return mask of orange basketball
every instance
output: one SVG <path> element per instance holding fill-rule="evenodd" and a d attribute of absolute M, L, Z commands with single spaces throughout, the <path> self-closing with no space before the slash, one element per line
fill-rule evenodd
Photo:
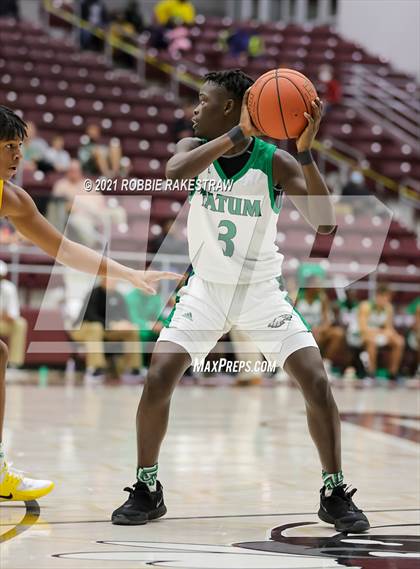
<path fill-rule="evenodd" d="M 291 69 L 280 68 L 268 71 L 257 79 L 249 91 L 248 108 L 252 121 L 257 128 L 266 135 L 272 138 L 281 140 L 286 139 L 297 138 L 306 127 L 308 123 L 303 112 L 311 113 L 311 104 L 317 96 L 315 88 L 309 79 L 299 72 Z"/>

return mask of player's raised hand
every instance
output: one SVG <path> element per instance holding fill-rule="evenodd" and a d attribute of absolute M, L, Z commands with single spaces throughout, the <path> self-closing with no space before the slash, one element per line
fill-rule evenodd
<path fill-rule="evenodd" d="M 153 295 L 157 293 L 157 291 L 153 286 L 153 284 L 165 279 L 172 280 L 181 280 L 184 275 L 167 271 L 136 271 L 134 270 L 128 275 L 127 280 L 137 288 L 148 294 Z"/>
<path fill-rule="evenodd" d="M 252 122 L 248 108 L 248 100 L 249 94 L 251 87 L 245 92 L 242 102 L 241 112 L 239 126 L 241 127 L 242 131 L 245 136 L 262 136 L 263 134 L 256 128 Z"/>
<path fill-rule="evenodd" d="M 304 115 L 308 122 L 308 125 L 299 137 L 296 142 L 298 153 L 310 149 L 314 140 L 319 129 L 320 124 L 324 105 L 318 96 L 312 103 L 312 114 L 304 113 Z"/>

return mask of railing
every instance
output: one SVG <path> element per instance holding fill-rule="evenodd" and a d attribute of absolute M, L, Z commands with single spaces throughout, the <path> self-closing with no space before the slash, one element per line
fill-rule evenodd
<path fill-rule="evenodd" d="M 179 85 L 182 84 L 196 90 L 199 85 L 199 80 L 189 73 L 180 70 L 179 66 L 160 61 L 158 57 L 150 55 L 146 49 L 112 37 L 103 29 L 94 27 L 74 14 L 55 6 L 53 0 L 44 0 L 44 7 L 46 12 L 64 20 L 72 25 L 77 30 L 84 29 L 103 40 L 105 45 L 105 52 L 111 57 L 112 49 L 116 48 L 134 57 L 137 61 L 137 71 L 141 79 L 145 78 L 146 63 L 168 75 L 171 85 L 171 90 L 177 98 L 179 94 Z M 360 66 L 355 65 L 351 67 L 355 74 L 354 102 L 351 103 L 361 115 L 370 120 L 378 118 L 374 111 L 368 109 L 368 93 L 379 95 L 385 87 L 397 98 L 403 102 L 404 92 L 376 74 L 371 76 L 370 71 L 366 71 Z M 366 156 L 341 142 L 330 138 L 334 148 L 326 143 L 315 142 L 315 147 L 319 154 L 321 169 L 324 173 L 326 162 L 333 164 L 339 169 L 342 178 L 354 167 L 359 167 L 366 162 Z M 402 186 L 391 179 L 369 168 L 363 168 L 364 176 L 373 181 L 377 189 L 385 188 L 397 193 L 402 192 L 406 200 L 411 200 L 418 203 L 419 198 L 416 190 L 404 185 Z M 417 142 L 414 138 L 417 118 L 414 114 L 418 109 L 418 104 L 412 106 L 408 119 L 400 118 L 398 127 L 387 121 L 388 128 L 397 136 L 402 137 L 404 124 L 409 134 L 405 133 L 404 141 L 408 142 L 407 136 L 416 148 Z M 381 121 L 385 118 L 380 116 Z"/>
<path fill-rule="evenodd" d="M 417 152 L 419 152 L 420 118 L 420 103 L 413 98 L 407 98 L 407 93 L 379 75 L 374 73 L 360 65 L 353 65 L 351 84 L 345 91 L 352 96 L 346 99 L 346 104 L 353 107 L 360 115 L 370 121 L 380 122 L 381 126 L 395 137 L 408 144 Z"/>
<path fill-rule="evenodd" d="M 50 263 L 41 264 L 21 264 L 20 260 L 22 255 L 35 255 L 39 258 L 45 257 L 45 261 L 52 259 L 35 247 L 18 245 L 6 246 L 0 244 L 0 258 L 5 255 L 10 256 L 11 261 L 8 267 L 12 282 L 18 285 L 19 275 L 23 273 L 28 274 L 38 274 L 51 275 L 54 267 L 54 275 L 64 275 L 70 270 L 59 264 L 54 265 Z M 177 270 L 184 273 L 185 267 L 190 265 L 189 256 L 177 255 L 142 253 L 112 251 L 112 258 L 122 263 L 132 266 L 144 266 L 144 263 L 153 261 L 154 270 L 170 271 Z M 418 292 L 418 283 L 408 283 L 398 281 L 398 277 L 408 276 L 406 267 L 394 266 L 387 266 L 386 277 L 392 289 L 399 291 Z M 354 272 L 348 263 L 334 263 L 330 262 L 327 274 L 332 275 L 325 280 L 325 288 L 337 288 L 337 274 L 351 277 Z M 360 280 L 352 284 L 352 288 L 371 292 L 375 290 L 378 273 L 374 271 L 369 273 L 368 280 Z M 170 285 L 169 281 L 161 281 L 162 296 L 169 295 Z M 357 269 L 358 273 L 371 271 L 371 265 L 364 265 L 360 263 Z M 413 266 L 409 276 L 420 278 L 420 268 Z M 284 269 L 285 278 L 295 274 L 295 269 Z"/>
<path fill-rule="evenodd" d="M 111 36 L 108 31 L 101 28 L 93 26 L 87 21 L 75 14 L 56 6 L 53 0 L 43 0 L 43 6 L 45 11 L 49 14 L 60 18 L 74 27 L 75 33 L 79 30 L 85 30 L 104 42 L 105 49 L 105 53 L 109 58 L 113 48 L 118 49 L 131 56 L 137 60 L 137 69 L 140 79 L 144 79 L 145 75 L 146 63 L 168 75 L 171 81 L 173 89 L 173 93 L 177 96 L 179 91 L 179 83 L 196 90 L 199 86 L 199 80 L 187 72 L 182 71 L 175 65 L 160 61 L 157 57 L 150 55 L 144 47 L 141 47 L 135 35 L 131 38 L 138 45 L 134 45 L 128 41 L 123 41 Z"/>

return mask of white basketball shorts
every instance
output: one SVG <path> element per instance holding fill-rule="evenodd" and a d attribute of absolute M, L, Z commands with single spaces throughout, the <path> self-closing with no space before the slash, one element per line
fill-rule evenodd
<path fill-rule="evenodd" d="M 309 347 L 318 347 L 308 325 L 287 299 L 287 292 L 280 289 L 278 279 L 274 278 L 260 283 L 241 285 L 231 285 L 208 282 L 194 274 L 179 292 L 175 306 L 157 341 L 173 342 L 181 346 L 191 355 L 192 361 L 201 360 L 213 349 L 220 337 L 235 327 L 246 333 L 254 345 L 247 350 L 258 348 L 268 361 L 273 362 L 282 367 L 289 355 L 302 348 Z"/>

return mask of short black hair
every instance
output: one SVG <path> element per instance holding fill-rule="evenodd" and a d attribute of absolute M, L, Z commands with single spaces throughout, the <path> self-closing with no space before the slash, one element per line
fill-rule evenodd
<path fill-rule="evenodd" d="M 12 140 L 18 138 L 22 140 L 27 136 L 27 124 L 13 111 L 10 108 L 0 105 L 0 140 Z"/>
<path fill-rule="evenodd" d="M 246 91 L 255 81 L 240 69 L 235 69 L 226 71 L 210 72 L 204 76 L 204 80 L 214 83 L 225 88 L 229 93 L 233 95 L 235 99 L 242 100 L 243 97 Z"/>

